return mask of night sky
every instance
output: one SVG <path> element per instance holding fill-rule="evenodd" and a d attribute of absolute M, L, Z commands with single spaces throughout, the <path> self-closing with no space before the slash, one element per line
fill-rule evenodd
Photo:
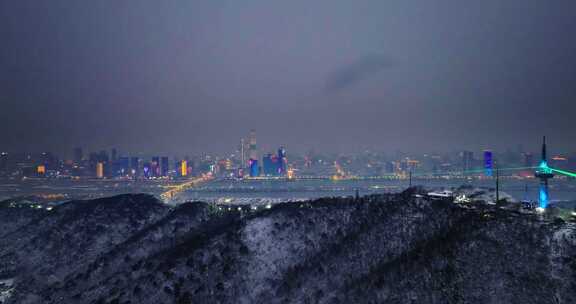
<path fill-rule="evenodd" d="M 542 135 L 548 135 L 554 150 L 576 150 L 574 118 L 576 111 L 576 2 L 572 0 L 487 0 L 479 1 L 421 0 L 323 1 L 299 0 L 281 1 L 259 0 L 229 1 L 207 0 L 161 1 L 56 1 L 0 1 L 0 150 L 21 151 L 69 151 L 75 146 L 83 146 L 86 150 L 116 147 L 122 151 L 171 152 L 232 151 L 251 128 L 257 129 L 259 145 L 266 151 L 285 144 L 289 151 L 356 151 L 366 148 L 395 151 L 444 151 L 456 149 L 503 149 L 521 144 L 536 151 Z"/>

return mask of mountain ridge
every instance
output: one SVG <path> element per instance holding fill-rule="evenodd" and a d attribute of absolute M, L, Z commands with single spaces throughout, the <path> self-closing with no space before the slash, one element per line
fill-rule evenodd
<path fill-rule="evenodd" d="M 52 210 L 26 213 L 20 216 L 42 219 L 27 223 L 18 218 L 1 217 L 9 229 L 9 221 L 20 228 L 4 234 L 0 258 L 7 258 L 11 263 L 0 263 L 0 274 L 15 280 L 6 303 L 357 303 L 576 303 L 576 224 L 536 214 L 527 214 L 516 209 L 480 204 L 459 205 L 448 201 L 437 201 L 415 196 L 415 188 L 400 194 L 373 195 L 361 198 L 326 198 L 304 202 L 282 203 L 267 209 L 253 210 L 248 206 L 225 207 L 193 201 L 173 208 L 147 195 L 125 195 L 97 200 L 67 203 Z M 9 206 L 0 204 L 0 216 L 10 213 Z"/>

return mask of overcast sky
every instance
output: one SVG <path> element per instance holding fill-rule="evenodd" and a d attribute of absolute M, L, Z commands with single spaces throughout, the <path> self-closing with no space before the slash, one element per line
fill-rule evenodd
<path fill-rule="evenodd" d="M 575 128 L 572 118 L 576 113 L 576 2 L 572 0 L 485 0 L 481 1 L 441 0 L 272 1 L 268 0 L 98 1 L 17 0 L 0 2 L 0 150 L 67 151 L 78 145 L 91 149 L 116 147 L 122 151 L 172 152 L 231 151 L 252 127 L 257 130 L 259 145 L 266 151 L 284 144 L 288 150 L 351 151 L 367 148 L 386 150 L 429 151 L 517 147 L 518 143 L 536 150 L 542 135 L 547 134 L 555 150 L 576 150 Z"/>

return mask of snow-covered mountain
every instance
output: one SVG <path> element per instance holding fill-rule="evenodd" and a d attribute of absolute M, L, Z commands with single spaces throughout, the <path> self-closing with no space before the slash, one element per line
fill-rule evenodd
<path fill-rule="evenodd" d="M 576 303 L 576 227 L 574 223 L 482 204 L 462 206 L 445 201 L 432 201 L 407 193 L 365 197 L 360 199 L 332 198 L 282 204 L 256 210 L 246 207 L 224 208 L 199 202 L 170 207 L 148 195 L 125 195 L 89 201 L 72 201 L 51 209 L 21 208 L 0 202 L 0 302 L 11 303 L 333 303 Z"/>

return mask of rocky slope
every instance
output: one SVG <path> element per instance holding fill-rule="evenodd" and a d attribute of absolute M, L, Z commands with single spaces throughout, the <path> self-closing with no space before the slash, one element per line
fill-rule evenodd
<path fill-rule="evenodd" d="M 5 203 L 0 205 L 0 280 L 14 280 L 5 303 L 576 303 L 576 243 L 574 223 L 483 205 L 459 206 L 450 202 L 425 200 L 406 192 L 402 194 L 365 197 L 361 199 L 324 199 L 303 203 L 288 203 L 257 211 L 246 208 L 223 208 L 202 203 L 188 203 L 172 208 L 147 195 L 126 195 L 91 201 L 73 201 L 49 210 L 16 208 Z"/>

